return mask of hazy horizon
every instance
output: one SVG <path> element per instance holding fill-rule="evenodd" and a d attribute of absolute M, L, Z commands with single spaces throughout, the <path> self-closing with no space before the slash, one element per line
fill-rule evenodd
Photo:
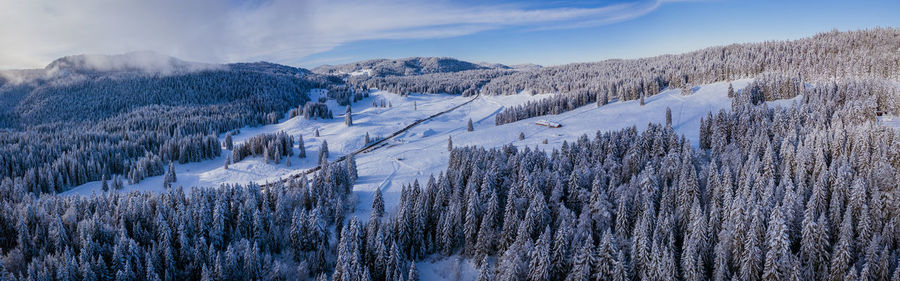
<path fill-rule="evenodd" d="M 900 20 L 891 13 L 900 7 L 900 2 L 876 1 L 861 5 L 838 1 L 755 1 L 750 3 L 739 1 L 643 0 L 631 1 L 556 1 L 508 0 L 487 4 L 471 1 L 342 1 L 232 0 L 157 1 L 152 2 L 126 1 L 112 5 L 96 0 L 74 3 L 57 3 L 47 0 L 20 2 L 0 0 L 5 11 L 0 13 L 0 32 L 6 40 L 0 53 L 0 69 L 40 69 L 59 57 L 83 54 L 120 54 L 135 51 L 150 51 L 188 61 L 222 63 L 264 61 L 305 68 L 383 58 L 430 57 L 451 57 L 467 61 L 512 65 L 530 63 L 547 66 L 612 59 L 628 59 L 679 53 L 725 44 L 797 39 L 836 29 L 841 31 L 882 27 L 900 26 Z"/>

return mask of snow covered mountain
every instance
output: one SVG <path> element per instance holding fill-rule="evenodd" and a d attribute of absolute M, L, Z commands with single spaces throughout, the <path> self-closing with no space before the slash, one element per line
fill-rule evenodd
<path fill-rule="evenodd" d="M 312 69 L 314 73 L 337 75 L 347 75 L 351 76 L 364 75 L 376 77 L 393 76 L 407 76 L 438 73 L 457 72 L 469 70 L 486 69 L 506 69 L 510 67 L 498 64 L 491 65 L 483 64 L 478 64 L 445 57 L 410 57 L 412 58 L 392 59 L 378 59 L 331 66 L 331 65 L 320 66 Z"/>
<path fill-rule="evenodd" d="M 57 75 L 62 76 L 75 73 L 129 73 L 134 72 L 148 74 L 159 74 L 163 75 L 170 74 L 187 73 L 201 70 L 221 68 L 221 65 L 199 63 L 184 61 L 173 57 L 165 56 L 154 52 L 144 51 L 142 52 L 133 52 L 116 55 L 83 55 L 69 56 L 57 59 L 45 67 L 45 71 L 51 76 Z"/>
<path fill-rule="evenodd" d="M 65 57 L 56 60 L 43 69 L 35 70 L 8 71 L 0 75 L 8 82 L 0 85 L 0 108 L 9 118 L 0 125 L 13 126 L 35 125 L 52 122 L 64 122 L 102 119 L 148 105 L 187 106 L 202 106 L 235 103 L 246 103 L 252 99 L 282 111 L 306 98 L 304 93 L 312 86 L 321 87 L 327 83 L 327 78 L 312 73 L 307 70 L 263 62 L 220 65 L 193 63 L 152 53 L 141 52 L 110 56 L 96 55 L 85 55 Z"/>
<path fill-rule="evenodd" d="M 118 56 L 73 56 L 57 60 L 42 70 L 5 72 L 6 82 L 0 88 L 0 125 L 3 143 L 0 150 L 0 175 L 5 178 L 28 178 L 23 187 L 30 192 L 57 193 L 86 182 L 115 177 L 127 178 L 128 182 L 138 182 L 145 177 L 162 174 L 164 163 L 175 161 L 182 163 L 199 161 L 220 155 L 216 135 L 246 126 L 274 123 L 287 112 L 310 101 L 310 89 L 328 87 L 336 78 L 311 73 L 307 70 L 263 62 L 220 65 L 202 65 L 146 53 L 132 53 Z"/>
<path fill-rule="evenodd" d="M 503 280 L 731 280 L 884 280 L 898 275 L 900 136 L 892 120 L 900 111 L 900 29 L 824 33 L 800 40 L 731 45 L 651 58 L 516 69 L 437 58 L 368 61 L 310 71 L 268 63 L 233 64 L 204 68 L 169 58 L 137 53 L 123 57 L 67 57 L 42 70 L 8 72 L 4 84 L 0 88 L 6 127 L 0 133 L 0 279 L 15 275 L 63 279 L 70 274 L 80 279 L 164 279 Z"/>

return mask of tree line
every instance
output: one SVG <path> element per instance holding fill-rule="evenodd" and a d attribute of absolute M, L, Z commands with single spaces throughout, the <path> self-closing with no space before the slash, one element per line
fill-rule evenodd
<path fill-rule="evenodd" d="M 5 84 L 0 88 L 4 95 L 21 96 L 8 108 L 7 115 L 16 115 L 15 123 L 0 131 L 0 180 L 9 180 L 19 189 L 33 194 L 62 192 L 80 184 L 121 175 L 133 183 L 148 177 L 162 174 L 162 166 L 174 160 L 180 163 L 193 162 L 220 156 L 217 135 L 242 127 L 273 123 L 291 107 L 307 105 L 309 89 L 325 87 L 332 80 L 293 68 L 263 63 L 230 65 L 227 69 L 207 70 L 168 76 L 98 75 L 76 80 L 34 81 L 19 85 Z"/>
<path fill-rule="evenodd" d="M 217 189 L 171 190 L 161 193 L 112 193 L 88 197 L 33 196 L 21 187 L 23 180 L 0 180 L 0 278 L 77 280 L 248 279 L 416 280 L 418 274 L 413 262 L 429 256 L 457 256 L 474 261 L 483 280 L 900 280 L 900 195 L 897 185 L 900 156 L 900 131 L 878 123 L 877 112 L 897 112 L 897 86 L 875 67 L 850 77 L 823 80 L 803 72 L 763 75 L 742 91 L 733 92 L 733 108 L 709 114 L 702 120 L 696 147 L 669 126 L 651 124 L 643 131 L 632 128 L 583 136 L 550 151 L 505 146 L 500 148 L 452 147 L 447 170 L 421 184 L 417 181 L 403 186 L 395 210 L 386 210 L 380 189 L 375 191 L 371 215 L 363 219 L 347 217 L 354 201 L 351 190 L 357 175 L 350 162 L 326 164 L 320 174 L 265 189 L 227 185 Z M 879 30 L 819 35 L 812 39 L 875 37 L 889 31 Z M 771 107 L 767 101 L 803 95 L 790 107 Z M 854 72 L 854 63 L 846 68 L 820 71 Z M 324 141 L 320 153 L 328 149 Z"/>
<path fill-rule="evenodd" d="M 80 197 L 45 196 L 36 201 L 29 195 L 13 192 L 4 184 L 0 218 L 0 279 L 7 280 L 301 280 L 329 271 L 337 259 L 331 249 L 335 239 L 331 231 L 335 225 L 342 225 L 354 199 L 351 193 L 353 179 L 344 164 L 330 164 L 311 177 L 272 186 L 263 191 L 256 185 L 224 185 L 219 188 L 185 190 L 177 187 L 160 193 L 106 193 L 100 196 Z"/>

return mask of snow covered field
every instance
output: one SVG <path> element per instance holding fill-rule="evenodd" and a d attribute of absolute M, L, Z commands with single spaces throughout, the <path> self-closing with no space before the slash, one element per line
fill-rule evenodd
<path fill-rule="evenodd" d="M 493 115 L 506 105 L 503 99 L 508 97 L 487 97 L 415 128 L 400 136 L 396 145 L 358 156 L 357 161 L 361 177 L 355 187 L 360 199 L 356 214 L 362 218 L 368 217 L 373 193 L 379 187 L 384 193 L 387 211 L 393 209 L 403 185 L 418 179 L 423 185 L 431 174 L 437 175 L 446 167 L 449 155 L 447 148 L 447 138 L 452 136 L 454 146 L 475 145 L 490 148 L 511 144 L 547 150 L 561 146 L 563 141 L 573 141 L 585 133 L 592 137 L 598 131 L 615 130 L 633 126 L 643 130 L 649 122 L 665 123 L 665 107 L 672 108 L 673 128 L 687 137 L 695 146 L 699 137 L 699 121 L 707 112 L 730 108 L 730 100 L 727 96 L 728 83 L 717 83 L 701 87 L 691 96 L 682 96 L 679 90 L 668 90 L 645 100 L 645 106 L 640 106 L 638 101 L 616 102 L 599 108 L 594 105 L 589 105 L 558 115 L 537 117 L 499 126 L 495 125 Z M 549 128 L 534 124 L 540 119 L 546 119 L 562 124 L 563 128 Z M 472 133 L 465 130 L 465 121 L 471 117 L 476 127 Z M 735 89 L 742 89 L 751 80 L 734 81 Z M 520 132 L 525 134 L 525 140 L 518 140 Z M 545 138 L 549 143 L 543 144 Z"/>
<path fill-rule="evenodd" d="M 499 126 L 495 125 L 494 116 L 504 108 L 547 97 L 543 95 L 486 96 L 460 108 L 417 126 L 389 141 L 384 148 L 357 155 L 357 163 L 360 176 L 355 188 L 359 201 L 355 215 L 363 219 L 367 219 L 375 189 L 383 189 L 387 210 L 392 210 L 397 203 L 402 185 L 418 180 L 424 185 L 430 175 L 437 175 L 448 165 L 447 139 L 452 137 L 454 146 L 475 145 L 490 148 L 510 144 L 548 150 L 586 134 L 592 136 L 598 131 L 616 130 L 633 126 L 643 130 L 649 122 L 664 123 L 666 107 L 671 108 L 674 129 L 696 145 L 700 118 L 710 111 L 730 108 L 730 100 L 727 96 L 728 82 L 722 82 L 697 87 L 692 95 L 682 95 L 680 89 L 671 89 L 646 99 L 642 107 L 638 101 L 614 102 L 601 107 L 591 104 L 562 114 L 537 117 Z M 378 90 L 368 98 L 352 105 L 354 126 L 347 127 L 339 116 L 346 109 L 329 100 L 328 104 L 336 118 L 329 120 L 306 120 L 301 117 L 287 119 L 277 124 L 241 129 L 241 133 L 233 137 L 236 145 L 255 135 L 283 131 L 292 135 L 303 135 L 308 155 L 307 159 L 291 158 L 292 166 L 286 166 L 284 161 L 279 164 L 266 164 L 260 156 L 252 157 L 223 168 L 225 156 L 231 153 L 227 149 L 216 159 L 175 166 L 178 180 L 175 184 L 187 187 L 197 186 L 214 187 L 224 183 L 264 183 L 316 165 L 316 155 L 322 141 L 327 140 L 332 160 L 364 146 L 364 136 L 368 132 L 373 139 L 380 135 L 386 136 L 417 120 L 467 101 L 472 98 L 447 95 L 426 95 L 416 94 L 405 97 Z M 126 185 L 124 191 L 139 190 L 162 190 L 163 176 L 155 176 L 133 185 Z M 90 182 L 66 192 L 65 194 L 89 194 L 100 191 L 100 182 Z M 551 128 L 535 125 L 541 118 L 562 124 L 563 128 Z M 746 79 L 731 82 L 736 90 L 744 88 L 751 80 Z M 471 118 L 474 124 L 474 132 L 466 132 L 466 121 Z M 373 101 L 383 101 L 393 107 L 372 107 Z M 313 137 L 315 129 L 320 130 L 320 137 Z M 519 133 L 524 133 L 525 139 L 519 140 Z M 786 105 L 790 105 L 790 101 L 780 101 Z M 315 92 L 314 99 L 322 92 Z"/>
<path fill-rule="evenodd" d="M 233 136 L 233 141 L 236 145 L 258 134 L 284 132 L 296 136 L 303 135 L 308 157 L 304 159 L 296 158 L 298 150 L 294 148 L 295 156 L 291 158 L 292 166 L 286 166 L 283 160 L 279 165 L 265 163 L 261 156 L 250 157 L 239 162 L 231 164 L 227 170 L 223 166 L 226 156 L 231 154 L 231 150 L 224 150 L 221 156 L 214 159 L 198 162 L 175 165 L 178 181 L 174 184 L 189 187 L 197 186 L 214 187 L 224 183 L 239 183 L 244 184 L 252 182 L 263 183 L 298 171 L 315 167 L 317 163 L 317 153 L 323 140 L 327 141 L 332 161 L 339 157 L 364 146 L 366 132 L 372 139 L 389 135 L 413 122 L 467 101 L 472 98 L 449 95 L 414 94 L 406 97 L 382 91 L 376 91 L 367 98 L 352 105 L 354 125 L 349 127 L 344 125 L 342 116 L 346 109 L 330 99 L 327 104 L 334 114 L 336 118 L 328 120 L 319 119 L 307 120 L 301 117 L 286 119 L 279 123 L 256 127 L 242 128 L 239 134 Z M 489 107 L 464 107 L 456 110 L 460 112 L 469 112 L 477 116 L 492 116 L 503 106 L 515 105 L 531 100 L 544 98 L 544 96 L 515 95 L 511 96 L 484 98 L 492 102 Z M 133 185 L 127 185 L 122 191 L 157 191 L 162 189 L 163 176 L 153 176 Z M 62 193 L 88 195 L 94 192 L 101 193 L 101 183 L 97 181 L 84 184 Z M 315 90 L 310 96 L 314 101 L 323 93 Z M 384 101 L 385 107 L 374 107 L 373 102 L 380 103 Z M 461 120 L 453 127 L 465 125 L 465 120 Z M 314 137 L 315 129 L 319 129 L 320 137 Z M 362 158 L 368 154 L 358 155 Z M 225 139 L 223 134 L 220 141 Z"/>
<path fill-rule="evenodd" d="M 462 259 L 457 256 L 453 256 L 444 258 L 430 257 L 415 263 L 419 274 L 420 280 L 476 280 L 480 271 L 470 260 Z"/>

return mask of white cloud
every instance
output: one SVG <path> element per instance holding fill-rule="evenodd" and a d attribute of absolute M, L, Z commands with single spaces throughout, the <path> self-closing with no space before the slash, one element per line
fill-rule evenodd
<path fill-rule="evenodd" d="M 660 5 L 656 0 L 594 7 L 529 9 L 514 5 L 476 5 L 439 1 L 394 0 L 382 1 L 347 0 L 265 0 L 258 2 L 236 4 L 234 0 L 83 0 L 75 1 L 53 0 L 0 0 L 0 69 L 41 67 L 58 57 L 84 53 L 103 54 L 122 53 L 137 50 L 150 50 L 188 60 L 219 62 L 266 60 L 285 63 L 298 60 L 309 55 L 326 51 L 346 43 L 361 40 L 453 37 L 499 28 L 526 26 L 546 28 L 603 24 L 631 19 L 648 13 Z"/>

